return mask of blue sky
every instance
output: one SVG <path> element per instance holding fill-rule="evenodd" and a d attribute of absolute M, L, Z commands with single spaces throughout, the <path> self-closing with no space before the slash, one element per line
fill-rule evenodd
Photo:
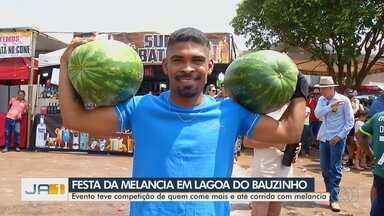
<path fill-rule="evenodd" d="M 233 32 L 233 28 L 228 24 L 235 15 L 237 6 L 241 0 L 144 0 L 109 0 L 100 1 L 96 0 L 92 1 L 88 0 L 65 0 L 61 1 L 49 0 L 11 0 L 1 2 L 0 27 L 35 26 L 41 31 L 46 32 L 100 31 L 105 32 L 112 31 L 123 32 L 146 31 L 157 31 L 163 33 L 169 33 L 180 27 L 189 26 L 197 27 L 205 32 Z M 238 47 L 243 50 L 245 49 L 244 40 L 242 36 L 236 36 L 235 40 Z"/>

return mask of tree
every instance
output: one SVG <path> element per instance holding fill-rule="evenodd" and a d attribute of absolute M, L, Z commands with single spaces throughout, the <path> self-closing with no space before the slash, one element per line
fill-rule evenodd
<path fill-rule="evenodd" d="M 312 58 L 322 60 L 328 67 L 329 75 L 333 76 L 340 85 L 345 80 L 348 87 L 359 87 L 366 76 L 378 60 L 383 57 L 384 49 L 384 0 L 243 0 L 239 5 L 237 12 L 231 23 L 234 29 L 235 34 L 240 34 L 248 37 L 247 46 L 253 49 L 258 48 L 269 48 L 283 43 L 292 46 L 302 48 L 312 54 Z"/>

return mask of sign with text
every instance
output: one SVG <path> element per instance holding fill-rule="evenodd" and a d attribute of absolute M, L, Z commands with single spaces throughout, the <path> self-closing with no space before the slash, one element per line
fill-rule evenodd
<path fill-rule="evenodd" d="M 0 58 L 26 57 L 31 57 L 32 53 L 32 32 L 0 32 Z"/>
<path fill-rule="evenodd" d="M 112 34 L 112 38 L 119 41 L 123 42 L 129 45 L 135 49 L 138 53 L 144 64 L 161 64 L 163 59 L 166 55 L 166 48 L 168 44 L 170 34 L 161 34 L 153 32 L 139 32 L 135 33 L 124 33 Z M 226 64 L 230 63 L 231 59 L 230 42 L 230 33 L 207 33 L 207 36 L 210 41 L 211 47 L 211 51 L 212 57 L 215 63 L 219 63 Z"/>
<path fill-rule="evenodd" d="M 303 201 L 329 201 L 329 193 L 321 192 L 314 192 L 315 186 L 314 178 L 60 178 L 22 178 L 22 201 L 132 201 L 235 201 Z"/>

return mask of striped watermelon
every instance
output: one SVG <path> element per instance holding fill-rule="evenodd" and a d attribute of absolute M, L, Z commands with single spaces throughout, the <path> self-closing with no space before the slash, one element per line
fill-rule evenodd
<path fill-rule="evenodd" d="M 69 71 L 69 78 L 74 87 L 83 100 L 84 104 L 94 104 L 97 106 L 104 106 L 113 105 L 117 103 L 128 99 L 135 95 L 143 79 L 143 65 L 141 60 L 136 51 L 127 45 L 121 42 L 112 40 L 97 40 L 82 45 L 78 47 L 73 51 L 68 65 Z"/>
<path fill-rule="evenodd" d="M 261 50 L 241 57 L 232 62 L 226 70 L 224 82 L 225 88 L 231 98 L 252 112 L 263 113 L 265 114 L 276 110 L 280 108 L 289 101 L 293 94 L 297 83 L 298 70 L 295 63 L 285 54 L 276 51 L 268 50 Z"/>

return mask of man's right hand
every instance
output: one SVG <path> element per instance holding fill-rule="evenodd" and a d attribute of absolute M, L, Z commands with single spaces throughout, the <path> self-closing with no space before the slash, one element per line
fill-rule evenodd
<path fill-rule="evenodd" d="M 77 47 L 81 45 L 91 41 L 95 39 L 89 38 L 83 38 L 75 37 L 70 43 L 67 47 L 62 56 L 61 55 L 60 63 L 66 65 L 68 64 L 72 51 Z"/>
<path fill-rule="evenodd" d="M 338 101 L 330 105 L 332 109 L 335 109 L 339 106 L 345 103 L 343 102 L 345 101 Z"/>

